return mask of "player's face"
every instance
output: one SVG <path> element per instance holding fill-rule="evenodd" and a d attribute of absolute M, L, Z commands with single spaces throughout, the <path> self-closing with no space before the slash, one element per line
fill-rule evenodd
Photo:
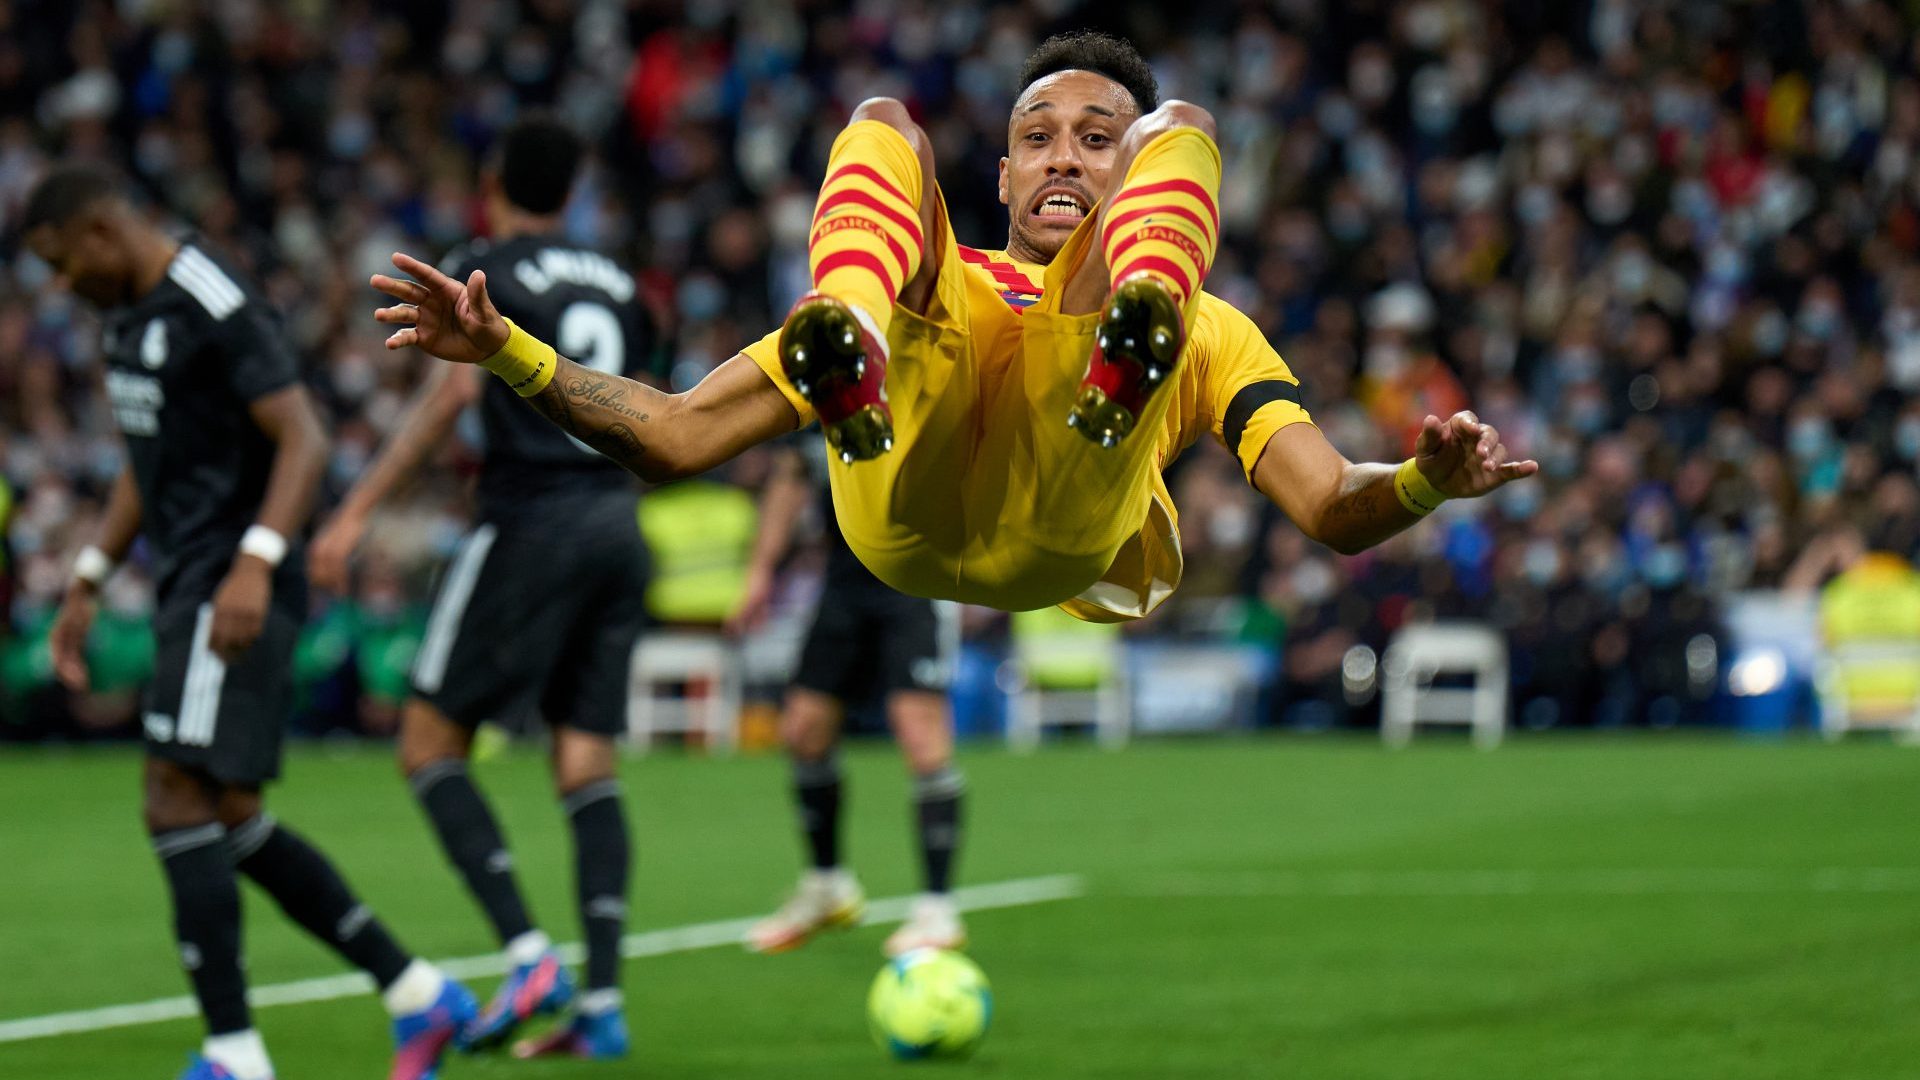
<path fill-rule="evenodd" d="M 37 229 L 28 238 L 29 247 L 59 275 L 73 292 L 97 307 L 112 308 L 127 303 L 130 298 L 130 264 L 111 224 L 102 213 L 83 212 L 64 224 Z"/>
<path fill-rule="evenodd" d="M 1092 72 L 1073 70 L 1056 73 L 1033 83 L 1015 104 L 1010 121 L 1008 154 L 1000 163 L 999 199 L 1010 208 L 1009 253 L 1037 261 L 1051 261 L 1096 202 L 1106 194 L 1122 134 L 1139 115 L 1131 95 L 1117 82 Z"/>

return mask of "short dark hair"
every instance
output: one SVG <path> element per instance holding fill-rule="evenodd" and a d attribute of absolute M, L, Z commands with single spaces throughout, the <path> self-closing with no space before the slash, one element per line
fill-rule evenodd
<path fill-rule="evenodd" d="M 55 167 L 34 186 L 26 201 L 22 223 L 23 233 L 48 225 L 62 226 L 96 203 L 120 197 L 120 186 L 116 177 L 101 167 L 87 164 L 66 164 Z"/>
<path fill-rule="evenodd" d="M 580 137 L 563 123 L 543 112 L 523 116 L 509 127 L 502 138 L 498 174 L 506 199 L 515 206 L 532 214 L 546 215 L 558 212 L 567 201 L 584 154 L 584 145 Z"/>
<path fill-rule="evenodd" d="M 1028 58 L 1020 73 L 1017 93 L 1023 93 L 1036 81 L 1061 71 L 1082 70 L 1101 75 L 1119 84 L 1128 91 L 1142 115 L 1152 112 L 1160 104 L 1157 81 L 1150 66 L 1132 43 L 1124 38 L 1092 30 L 1076 30 L 1053 35 L 1042 42 Z"/>

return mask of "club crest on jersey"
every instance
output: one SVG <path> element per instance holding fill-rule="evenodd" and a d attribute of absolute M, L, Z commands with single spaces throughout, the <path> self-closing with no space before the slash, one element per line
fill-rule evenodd
<path fill-rule="evenodd" d="M 168 343 L 166 325 L 163 319 L 156 318 L 148 323 L 141 339 L 139 354 L 142 364 L 149 369 L 157 370 L 163 366 L 167 359 Z"/>

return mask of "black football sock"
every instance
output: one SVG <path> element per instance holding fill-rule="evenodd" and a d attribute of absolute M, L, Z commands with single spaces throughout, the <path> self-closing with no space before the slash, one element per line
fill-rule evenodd
<path fill-rule="evenodd" d="M 448 858 L 463 875 L 503 945 L 532 931 L 532 925 L 512 871 L 512 860 L 494 816 L 471 781 L 464 760 L 442 758 L 411 773 L 409 782 L 438 834 Z"/>
<path fill-rule="evenodd" d="M 619 782 L 609 779 L 588 784 L 564 796 L 562 802 L 570 821 L 574 837 L 577 893 L 587 953 L 585 988 L 590 991 L 618 987 L 621 963 L 620 946 L 626 915 L 631 856 Z"/>
<path fill-rule="evenodd" d="M 240 956 L 241 930 L 240 898 L 233 865 L 223 844 L 225 829 L 216 822 L 154 834 L 151 842 L 162 863 L 173 903 L 175 935 L 182 964 L 187 972 L 210 1036 L 246 1031 L 252 1026 Z"/>
<path fill-rule="evenodd" d="M 356 896 L 329 860 L 301 837 L 263 812 L 230 830 L 226 840 L 235 866 L 270 894 L 290 918 L 353 965 L 370 974 L 382 990 L 388 988 L 412 960 L 369 909 Z"/>
<path fill-rule="evenodd" d="M 926 891 L 942 895 L 949 890 L 952 865 L 958 844 L 961 821 L 961 804 L 965 788 L 964 776 L 950 765 L 915 778 L 913 787 L 920 848 L 924 870 Z"/>
<path fill-rule="evenodd" d="M 813 761 L 795 759 L 793 769 L 797 804 L 803 832 L 807 842 L 812 866 L 823 871 L 840 865 L 839 840 L 839 823 L 842 799 L 842 778 L 837 754 L 830 753 L 826 757 Z"/>

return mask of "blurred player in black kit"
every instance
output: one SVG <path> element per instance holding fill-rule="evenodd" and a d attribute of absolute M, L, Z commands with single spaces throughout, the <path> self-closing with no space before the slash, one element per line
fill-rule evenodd
<path fill-rule="evenodd" d="M 865 912 L 865 892 L 840 855 L 840 825 L 843 782 L 836 749 L 848 705 L 881 703 L 913 777 L 914 813 L 925 887 L 906 919 L 882 946 L 889 957 L 922 947 L 957 949 L 966 943 L 965 929 L 949 893 L 960 828 L 964 778 L 953 764 L 952 716 L 947 691 L 959 649 L 956 605 L 905 595 L 885 585 L 860 563 L 838 528 L 827 486 L 824 458 L 810 464 L 802 450 L 782 446 L 761 502 L 761 521 L 737 628 L 747 628 L 763 617 L 775 573 L 808 502 L 816 500 L 828 542 L 828 559 L 816 615 L 782 708 L 781 736 L 793 764 L 795 799 L 810 863 L 784 906 L 749 930 L 748 947 L 772 954 L 797 948 L 823 929 L 855 925 Z"/>
<path fill-rule="evenodd" d="M 143 703 L 145 821 L 172 897 L 175 935 L 209 1034 L 182 1080 L 271 1080 L 273 1070 L 263 1041 L 252 1025 L 241 951 L 240 873 L 256 881 L 294 921 L 375 980 L 394 1019 L 393 1080 L 427 1080 L 477 1009 L 471 993 L 403 950 L 317 849 L 264 811 L 262 785 L 277 777 L 292 685 L 291 656 L 306 607 L 306 583 L 297 551 L 328 454 L 327 437 L 276 319 L 254 289 L 224 261 L 193 242 L 178 242 L 138 213 L 103 171 L 76 166 L 54 170 L 31 193 L 23 221 L 28 244 L 74 291 L 103 311 L 107 390 L 129 459 L 112 490 L 97 540 L 82 552 L 49 641 L 57 675 L 75 691 L 88 686 L 86 647 L 101 585 L 143 533 L 154 561 L 156 672 Z"/>
<path fill-rule="evenodd" d="M 643 624 L 648 558 L 636 524 L 637 489 L 627 472 L 528 409 L 508 387 L 476 369 L 433 363 L 413 406 L 313 544 L 311 563 L 316 585 L 344 592 L 348 562 L 375 508 L 449 437 L 462 410 L 478 405 L 486 439 L 478 487 L 479 519 L 444 573 L 412 676 L 413 693 L 403 712 L 400 763 L 450 858 L 483 908 L 513 963 L 508 978 L 472 1029 L 474 1049 L 501 1045 L 530 1017 L 572 1007 L 572 1015 L 550 1033 L 515 1045 L 516 1055 L 624 1056 L 629 1046 L 618 979 L 631 854 L 617 775 L 615 738 L 625 729 L 630 657 Z M 535 114 L 508 129 L 483 180 L 491 237 L 449 253 L 442 269 L 462 279 L 483 270 L 501 309 L 520 324 L 562 342 L 594 373 L 634 377 L 649 372 L 662 341 L 627 270 L 561 237 L 561 216 L 585 153 L 579 137 L 553 119 Z M 520 892 L 499 824 L 467 772 L 473 734 L 480 722 L 524 713 L 535 706 L 552 727 L 555 781 L 575 838 L 579 911 L 588 945 L 584 992 L 578 995 L 548 936 L 535 926 Z"/>

